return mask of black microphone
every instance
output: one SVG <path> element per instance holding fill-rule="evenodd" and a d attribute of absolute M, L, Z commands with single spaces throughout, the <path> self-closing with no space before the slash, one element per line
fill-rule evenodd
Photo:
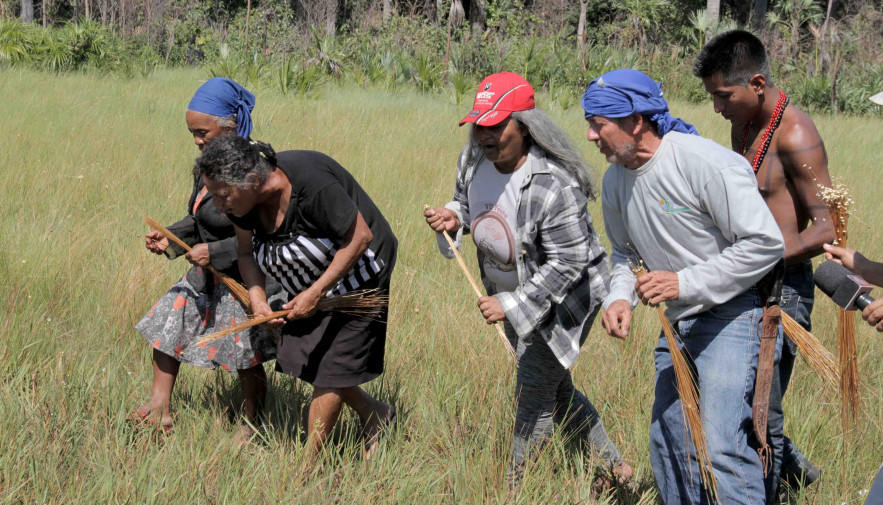
<path fill-rule="evenodd" d="M 813 276 L 814 283 L 825 295 L 829 297 L 839 306 L 846 310 L 862 310 L 875 300 L 868 294 L 874 287 L 859 276 L 854 274 L 843 266 L 832 261 L 827 261 L 818 266 Z"/>

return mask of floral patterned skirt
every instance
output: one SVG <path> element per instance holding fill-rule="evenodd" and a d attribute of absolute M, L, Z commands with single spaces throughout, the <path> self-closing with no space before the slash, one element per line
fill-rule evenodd
<path fill-rule="evenodd" d="M 234 373 L 239 369 L 247 369 L 276 357 L 276 338 L 273 329 L 257 326 L 224 337 L 208 344 L 196 344 L 202 337 L 248 320 L 246 311 L 221 281 L 208 285 L 205 293 L 199 292 L 190 284 L 185 276 L 166 293 L 135 327 L 155 349 L 184 363 L 213 369 L 219 367 Z M 283 303 L 287 297 L 283 290 L 270 297 L 271 305 L 279 298 Z"/>

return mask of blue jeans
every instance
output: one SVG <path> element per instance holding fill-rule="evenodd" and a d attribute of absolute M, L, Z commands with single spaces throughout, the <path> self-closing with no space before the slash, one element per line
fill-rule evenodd
<path fill-rule="evenodd" d="M 863 505 L 878 505 L 883 504 L 883 466 L 882 464 Z"/>
<path fill-rule="evenodd" d="M 764 477 L 752 423 L 752 408 L 760 342 L 760 327 L 762 320 L 762 302 L 757 292 L 752 290 L 701 314 L 678 321 L 676 327 L 691 362 L 697 373 L 708 452 L 716 476 L 719 502 L 723 504 L 759 504 L 765 501 Z M 662 501 L 668 505 L 709 503 L 698 477 L 699 471 L 684 423 L 669 348 L 662 334 L 655 352 L 656 370 L 655 399 L 650 430 L 650 459 Z M 781 328 L 777 344 L 777 357 L 781 351 Z"/>
<path fill-rule="evenodd" d="M 782 401 L 790 381 L 798 351 L 797 345 L 786 336 L 783 343 L 782 354 L 774 373 L 771 391 L 768 429 L 770 444 L 773 450 L 773 468 L 767 483 L 768 499 L 772 498 L 777 489 L 780 473 L 787 472 L 798 475 L 810 465 L 794 444 L 784 433 L 784 417 Z M 811 261 L 788 266 L 783 281 L 783 289 L 780 308 L 808 331 L 812 331 L 810 316 L 814 302 L 814 289 L 812 267 Z"/>
<path fill-rule="evenodd" d="M 515 396 L 517 404 L 510 462 L 507 474 L 507 486 L 515 488 L 521 480 L 527 459 L 536 454 L 550 439 L 555 424 L 561 426 L 569 436 L 580 443 L 582 449 L 591 449 L 603 462 L 604 466 L 612 469 L 622 462 L 620 454 L 608 435 L 598 411 L 583 393 L 573 385 L 571 371 L 563 367 L 542 337 L 536 333 L 530 343 L 518 337 L 513 328 L 506 323 L 506 334 L 517 353 L 518 364 Z M 591 319 L 585 327 L 591 327 Z M 589 317 L 594 319 L 596 312 Z"/>

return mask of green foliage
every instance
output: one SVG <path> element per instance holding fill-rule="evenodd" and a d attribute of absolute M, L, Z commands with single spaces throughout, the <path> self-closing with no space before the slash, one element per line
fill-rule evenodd
<path fill-rule="evenodd" d="M 441 64 L 437 62 L 430 56 L 421 53 L 416 59 L 412 60 L 413 76 L 419 90 L 424 93 L 434 91 L 440 87 L 442 83 L 442 69 Z"/>
<path fill-rule="evenodd" d="M 31 43 L 29 39 L 31 36 L 31 25 L 23 24 L 16 20 L 0 19 L 0 65 L 6 65 L 13 66 L 30 62 L 31 58 L 31 53 L 29 50 Z"/>
<path fill-rule="evenodd" d="M 447 75 L 453 94 L 455 103 L 459 107 L 463 101 L 464 95 L 471 92 L 477 84 L 469 75 L 463 72 L 451 71 Z"/>
<path fill-rule="evenodd" d="M 319 31 L 316 27 L 312 27 L 313 45 L 313 57 L 310 62 L 320 67 L 329 75 L 335 78 L 341 78 L 344 72 L 344 62 L 346 55 L 336 47 L 334 38 L 320 35 Z"/>
<path fill-rule="evenodd" d="M 236 57 L 231 52 L 227 44 L 221 44 L 219 50 L 217 59 L 207 67 L 207 70 L 209 78 L 220 77 L 225 77 L 234 80 L 239 79 L 240 63 Z"/>
<path fill-rule="evenodd" d="M 103 72 L 114 70 L 128 53 L 120 39 L 106 27 L 95 21 L 70 22 L 58 27 L 43 29 L 14 20 L 1 19 L 0 24 L 0 64 L 11 65 L 28 65 L 58 73 L 62 72 L 88 69 Z"/>
<path fill-rule="evenodd" d="M 418 17 L 395 16 L 382 23 L 355 23 L 351 17 L 341 23 L 341 30 L 330 36 L 315 26 L 300 25 L 289 1 L 267 0 L 253 14 L 250 24 L 249 50 L 245 50 L 245 16 L 242 2 L 176 0 L 169 7 L 179 14 L 157 21 L 122 40 L 110 29 L 94 21 L 61 24 L 49 30 L 0 18 L 0 67 L 30 66 L 54 72 L 87 71 L 99 73 L 116 72 L 127 78 L 151 76 L 159 66 L 202 65 L 209 76 L 226 76 L 257 88 L 268 85 L 288 89 L 287 81 L 292 72 L 319 72 L 337 82 L 351 81 L 360 87 L 377 86 L 388 89 L 412 86 L 424 94 L 451 90 L 457 104 L 470 90 L 461 89 L 467 82 L 476 83 L 489 74 L 508 70 L 522 74 L 539 90 L 552 91 L 567 107 L 593 77 L 616 68 L 637 68 L 664 82 L 667 96 L 694 102 L 708 99 L 700 83 L 691 75 L 690 66 L 709 31 L 713 34 L 735 28 L 738 10 L 730 6 L 716 28 L 698 0 L 675 2 L 668 0 L 590 0 L 587 47 L 581 55 L 574 36 L 575 8 L 571 5 L 565 12 L 568 25 L 552 27 L 536 15 L 543 10 L 539 3 L 516 0 L 486 0 L 486 30 L 477 33 L 467 22 L 454 29 L 449 46 L 445 23 L 432 24 Z M 771 3 L 768 33 L 760 34 L 768 41 L 777 84 L 795 83 L 795 94 L 812 110 L 829 110 L 857 114 L 880 114 L 880 109 L 862 101 L 870 91 L 866 76 L 883 72 L 883 37 L 872 33 L 883 32 L 880 12 L 867 5 L 847 23 L 840 21 L 833 25 L 831 50 L 824 55 L 820 47 L 818 26 L 824 14 L 819 0 L 784 0 Z M 352 0 L 342 12 L 349 17 L 371 7 L 367 0 Z M 840 61 L 837 89 L 831 91 L 832 60 Z"/>
<path fill-rule="evenodd" d="M 313 98 L 317 97 L 320 89 L 326 79 L 324 72 L 316 66 L 307 64 L 301 65 L 294 63 L 292 58 L 289 57 L 284 60 L 282 64 L 278 69 L 276 74 L 278 87 L 280 91 L 284 96 L 292 93 L 300 97 L 308 97 Z"/>
<path fill-rule="evenodd" d="M 37 38 L 36 53 L 42 68 L 55 72 L 60 72 L 70 70 L 73 60 L 73 54 L 71 49 L 63 35 L 63 32 L 56 30 L 40 30 Z"/>
<path fill-rule="evenodd" d="M 269 77 L 272 71 L 269 64 L 262 56 L 256 52 L 246 59 L 243 69 L 244 76 L 242 80 L 246 86 L 257 88 L 261 87 L 265 79 Z"/>

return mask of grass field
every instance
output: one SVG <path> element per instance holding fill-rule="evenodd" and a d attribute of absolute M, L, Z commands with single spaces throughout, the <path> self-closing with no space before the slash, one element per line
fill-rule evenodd
<path fill-rule="evenodd" d="M 269 422 L 264 439 L 255 450 L 239 451 L 232 441 L 231 411 L 240 398 L 236 378 L 225 372 L 183 367 L 173 399 L 178 418 L 172 435 L 157 436 L 133 429 L 125 420 L 126 413 L 147 399 L 151 373 L 150 348 L 132 326 L 187 268 L 183 261 L 164 261 L 143 250 L 144 215 L 169 223 L 182 217 L 190 190 L 190 166 L 198 153 L 184 125 L 183 111 L 204 74 L 194 71 L 161 71 L 142 81 L 80 75 L 61 76 L 4 69 L 0 75 L 0 172 L 0 399 L 0 503 L 500 503 L 505 497 L 503 480 L 513 418 L 514 369 L 474 306 L 475 298 L 454 262 L 443 260 L 421 215 L 423 203 L 444 204 L 452 193 L 456 158 L 467 132 L 456 125 L 470 105 L 456 106 L 451 96 L 327 87 L 318 100 L 300 101 L 258 88 L 254 137 L 271 142 L 277 151 L 294 148 L 325 151 L 350 170 L 380 206 L 401 242 L 393 285 L 385 374 L 367 389 L 399 407 L 399 426 L 377 458 L 366 464 L 360 456 L 357 418 L 349 411 L 343 418 L 323 472 L 309 478 L 302 473 L 303 415 L 312 388 L 281 374 L 270 372 Z M 883 457 L 883 340 L 862 322 L 857 333 L 863 405 L 859 435 L 845 443 L 840 430 L 839 399 L 800 361 L 786 400 L 787 432 L 825 474 L 800 503 L 860 504 Z M 618 504 L 657 503 L 647 447 L 653 380 L 653 354 L 660 325 L 651 311 L 640 309 L 629 341 L 609 339 L 597 323 L 584 347 L 573 378 L 601 412 L 610 435 L 636 470 L 635 491 L 618 496 Z M 883 258 L 879 152 L 883 145 L 883 120 L 877 118 L 818 117 L 817 122 L 828 148 L 832 172 L 849 183 L 856 204 L 849 243 L 873 258 Z M 519 503 L 590 503 L 589 459 L 558 435 L 527 472 Z M 707 136 L 724 142 L 728 125 L 710 107 L 673 104 L 674 112 L 695 124 Z M 550 111 L 601 173 L 607 164 L 586 140 L 581 109 Z M 834 349 L 834 305 L 819 293 L 814 314 L 814 334 Z M 604 240 L 599 201 L 589 206 Z M 464 254 L 475 268 L 471 243 Z"/>

